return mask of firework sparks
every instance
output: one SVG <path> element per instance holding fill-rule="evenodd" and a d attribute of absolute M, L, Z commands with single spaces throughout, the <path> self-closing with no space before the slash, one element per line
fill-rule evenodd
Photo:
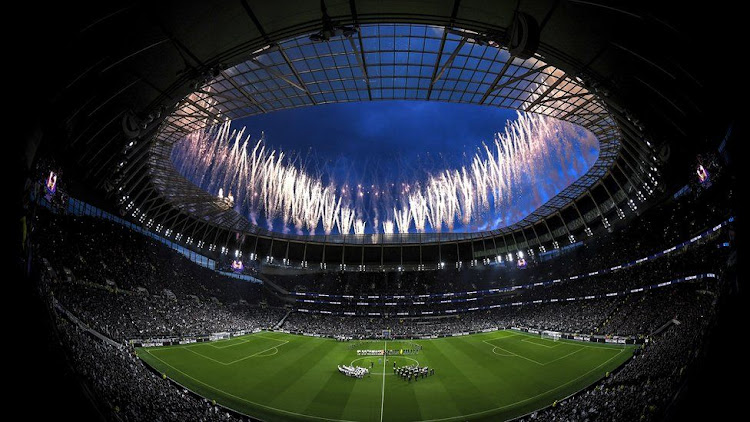
<path fill-rule="evenodd" d="M 232 130 L 230 122 L 192 133 L 176 144 L 172 152 L 172 160 L 181 174 L 209 192 L 233 194 L 235 208 L 255 222 L 261 217 L 269 229 L 289 230 L 293 227 L 296 232 L 313 234 L 320 229 L 323 233 L 364 234 L 368 225 L 376 233 L 380 227 L 385 234 L 406 233 L 412 228 L 418 232 L 453 230 L 457 223 L 463 227 L 485 226 L 490 216 L 499 224 L 511 224 L 520 212 L 513 210 L 514 200 L 530 185 L 536 208 L 541 205 L 542 197 L 559 192 L 575 179 L 565 170 L 553 175 L 544 174 L 555 163 L 580 167 L 582 163 L 570 163 L 574 148 L 596 150 L 599 144 L 591 133 L 565 122 L 534 114 L 519 113 L 515 121 L 509 122 L 504 133 L 497 134 L 493 143 L 483 144 L 464 166 L 428 174 L 423 180 L 394 181 L 380 184 L 353 184 L 351 190 L 347 181 L 338 185 L 331 178 L 324 184 L 322 175 L 309 171 L 298 158 L 268 147 L 262 137 L 254 143 L 245 128 Z M 595 156 L 588 154 L 586 166 L 592 164 Z"/>

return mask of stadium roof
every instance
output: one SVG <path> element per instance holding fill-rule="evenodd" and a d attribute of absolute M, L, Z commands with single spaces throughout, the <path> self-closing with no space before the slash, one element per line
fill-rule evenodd
<path fill-rule="evenodd" d="M 612 166 L 620 148 L 619 129 L 600 100 L 583 85 L 582 80 L 548 64 L 538 55 L 525 59 L 515 57 L 486 35 L 471 31 L 421 24 L 368 24 L 360 26 L 348 36 L 341 35 L 326 41 L 315 41 L 307 34 L 260 48 L 246 60 L 230 68 L 215 71 L 217 76 L 208 80 L 180 102 L 162 125 L 152 149 L 151 168 L 154 186 L 177 207 L 187 213 L 212 223 L 242 231 L 259 231 L 214 196 L 202 194 L 175 170 L 170 159 L 171 147 L 188 133 L 221 121 L 292 108 L 339 102 L 389 100 L 395 99 L 456 102 L 516 109 L 547 115 L 583 126 L 592 131 L 600 141 L 600 157 L 585 175 L 521 221 L 503 230 L 511 230 L 530 225 L 558 211 L 583 194 L 602 178 Z M 323 236 L 278 235 L 298 239 L 323 240 Z M 405 241 L 402 237 L 382 236 L 374 242 Z M 470 235 L 447 235 L 455 239 Z M 349 236 L 350 241 L 361 243 L 358 238 Z"/>
<path fill-rule="evenodd" d="M 55 63 L 55 73 L 40 65 L 29 70 L 37 95 L 28 101 L 47 101 L 49 106 L 36 107 L 35 117 L 45 122 L 44 144 L 61 153 L 54 155 L 65 164 L 66 180 L 74 179 L 90 191 L 89 199 L 148 227 L 164 227 L 187 238 L 186 246 L 207 245 L 243 246 L 241 232 L 248 234 L 251 251 L 291 257 L 298 244 L 315 244 L 319 239 L 292 239 L 258 230 L 226 206 L 175 174 L 167 159 L 170 144 L 190 130 L 224 119 L 319 103 L 391 98 L 420 98 L 435 101 L 468 102 L 525 109 L 570 120 L 592 129 L 606 147 L 599 163 L 579 181 L 515 226 L 486 233 L 393 236 L 388 242 L 424 244 L 438 237 L 443 255 L 451 248 L 461 257 L 480 257 L 528 247 L 548 247 L 608 227 L 607 221 L 642 211 L 657 167 L 670 190 L 685 180 L 671 163 L 689 160 L 703 141 L 712 136 L 726 119 L 725 97 L 729 96 L 712 60 L 696 59 L 698 51 L 710 56 L 727 52 L 729 44 L 694 35 L 703 14 L 720 15 L 718 10 L 685 10 L 684 17 L 673 14 L 675 3 L 560 1 L 489 2 L 480 0 L 326 1 L 325 12 L 317 2 L 299 0 L 219 2 L 182 1 L 151 4 L 128 1 L 96 4 L 77 9 L 68 22 L 58 24 L 59 36 L 46 40 L 47 63 Z M 518 16 L 531 17 L 538 27 L 538 46 L 527 60 L 509 59 L 507 51 L 519 36 Z M 355 239 L 363 244 L 389 245 L 384 238 Z M 329 28 L 334 36 L 327 42 L 312 42 L 309 37 L 320 39 Z M 396 259 L 386 251 L 380 254 L 380 262 Z M 350 241 L 325 237 L 323 243 Z"/>

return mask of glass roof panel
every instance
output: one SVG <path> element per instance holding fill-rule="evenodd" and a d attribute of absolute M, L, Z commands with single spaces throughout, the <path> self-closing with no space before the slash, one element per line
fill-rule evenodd
<path fill-rule="evenodd" d="M 600 158 L 587 174 L 524 220 L 514 225 L 520 227 L 535 218 L 544 217 L 566 205 L 605 175 L 619 153 L 619 130 L 603 104 L 576 79 L 534 57 L 525 60 L 510 57 L 508 50 L 474 40 L 477 33 L 416 24 L 363 24 L 352 38 L 335 37 L 328 42 L 314 42 L 307 36 L 300 36 L 272 45 L 255 56 L 224 71 L 181 102 L 173 114 L 166 119 L 153 146 L 167 150 L 185 134 L 228 119 L 237 119 L 260 113 L 324 103 L 390 99 L 412 99 L 482 104 L 530 111 L 563 119 L 582 125 L 596 134 L 600 142 Z M 177 173 L 170 163 L 152 160 L 154 182 L 165 195 L 194 187 Z M 203 201 L 214 202 L 215 198 L 202 192 Z M 202 193 L 190 189 L 192 198 Z"/>

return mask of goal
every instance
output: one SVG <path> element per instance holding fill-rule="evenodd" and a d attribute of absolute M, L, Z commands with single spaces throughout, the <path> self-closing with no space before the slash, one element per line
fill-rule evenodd
<path fill-rule="evenodd" d="M 541 338 L 545 339 L 549 339 L 554 341 L 558 341 L 561 337 L 561 333 L 560 332 L 552 331 L 548 331 L 544 330 L 546 331 L 541 331 L 540 336 Z"/>

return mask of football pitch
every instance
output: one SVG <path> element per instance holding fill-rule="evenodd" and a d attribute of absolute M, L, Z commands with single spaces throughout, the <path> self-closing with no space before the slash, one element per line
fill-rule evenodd
<path fill-rule="evenodd" d="M 555 341 L 516 331 L 506 330 L 463 336 L 424 340 L 374 340 L 341 342 L 331 339 L 272 332 L 262 332 L 220 341 L 153 348 L 141 348 L 136 351 L 142 360 L 187 388 L 222 405 L 265 421 L 303 420 L 308 421 L 415 421 L 504 420 L 516 417 L 546 406 L 595 382 L 630 358 L 634 347 L 598 344 L 561 340 Z M 397 366 L 417 365 L 436 369 L 434 375 L 409 382 L 394 374 L 393 363 Z M 388 356 L 357 356 L 357 349 L 393 350 L 413 349 L 415 344 L 423 346 L 417 354 Z M 369 375 L 359 379 L 346 376 L 338 372 L 338 365 L 372 366 Z"/>

